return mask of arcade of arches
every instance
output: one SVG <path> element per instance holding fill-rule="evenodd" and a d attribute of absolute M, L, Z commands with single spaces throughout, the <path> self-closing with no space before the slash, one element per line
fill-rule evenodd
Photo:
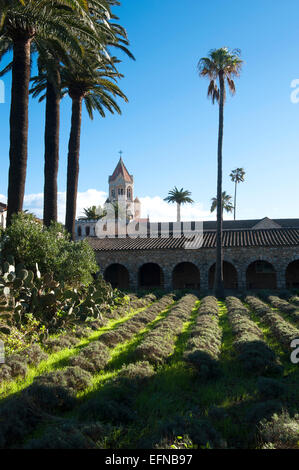
<path fill-rule="evenodd" d="M 105 279 L 115 287 L 126 289 L 131 288 L 149 288 L 182 289 L 186 288 L 200 290 L 205 290 L 213 288 L 215 274 L 215 263 L 209 266 L 205 265 L 201 266 L 190 261 L 184 261 L 165 266 L 161 261 L 157 260 L 156 262 L 145 262 L 130 264 L 124 262 L 107 264 L 103 270 Z M 242 271 L 236 263 L 225 261 L 223 266 L 224 280 L 224 285 L 227 290 L 246 289 L 252 290 L 260 289 L 299 288 L 299 258 L 286 264 L 284 270 L 278 270 L 274 263 L 260 259 L 246 263 Z"/>

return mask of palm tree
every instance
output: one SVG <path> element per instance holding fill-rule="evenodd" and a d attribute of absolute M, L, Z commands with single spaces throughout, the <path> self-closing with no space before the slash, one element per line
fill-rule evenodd
<path fill-rule="evenodd" d="M 194 203 L 190 196 L 191 196 L 191 192 L 182 188 L 180 190 L 176 187 L 173 188 L 173 189 L 169 191 L 168 196 L 163 200 L 169 203 L 176 203 L 177 205 L 177 222 L 181 222 L 181 215 L 180 211 L 182 203 L 183 204 L 190 203 L 190 204 Z"/>
<path fill-rule="evenodd" d="M 61 72 L 62 86 L 64 89 L 64 93 L 68 93 L 72 101 L 72 110 L 71 127 L 68 150 L 67 185 L 66 218 L 65 226 L 74 240 L 75 232 L 76 204 L 78 183 L 79 167 L 80 140 L 82 113 L 82 103 L 84 102 L 90 118 L 93 119 L 93 114 L 94 110 L 98 111 L 102 117 L 105 117 L 105 109 L 112 113 L 116 112 L 121 115 L 121 110 L 114 98 L 119 96 L 127 102 L 127 98 L 115 83 L 117 79 L 122 77 L 113 65 L 119 61 L 114 58 L 110 61 L 103 55 L 97 55 L 89 53 L 82 62 L 74 61 L 67 67 L 63 67 Z"/>
<path fill-rule="evenodd" d="M 96 207 L 94 204 L 93 206 L 86 208 L 83 209 L 85 216 L 81 217 L 80 218 L 80 219 L 91 220 L 99 220 L 105 217 L 106 213 L 101 207 L 101 206 Z"/>
<path fill-rule="evenodd" d="M 47 41 L 46 44 L 40 44 L 38 66 L 39 64 L 39 75 L 32 78 L 33 85 L 30 91 L 35 98 L 41 93 L 46 92 L 40 97 L 39 102 L 46 99 L 45 122 L 44 142 L 45 146 L 44 155 L 44 196 L 43 221 L 45 226 L 49 226 L 52 221 L 57 221 L 57 179 L 59 160 L 59 144 L 60 122 L 61 85 L 60 68 L 60 60 L 62 55 L 59 49 L 60 45 L 52 41 Z"/>
<path fill-rule="evenodd" d="M 226 98 L 226 81 L 230 92 L 233 94 L 235 93 L 235 84 L 233 78 L 239 76 L 243 62 L 240 58 L 240 50 L 231 50 L 223 46 L 223 48 L 211 50 L 208 56 L 201 59 L 198 64 L 198 69 L 200 77 L 205 77 L 209 79 L 208 95 L 212 100 L 213 105 L 216 101 L 219 105 L 219 120 L 218 143 L 218 159 L 217 182 L 217 224 L 216 247 L 216 264 L 215 287 L 215 294 L 220 297 L 224 296 L 223 279 L 223 260 L 222 237 L 222 156 L 223 138 L 224 116 L 224 106 Z"/>
<path fill-rule="evenodd" d="M 72 10 L 81 15 L 85 12 L 86 4 L 83 0 L 10 0 L 0 0 L 0 37 L 1 41 L 0 54 L 0 60 L 9 50 L 13 51 L 13 58 L 11 63 L 3 72 L 11 70 L 12 74 L 10 118 L 10 147 L 9 156 L 10 160 L 8 190 L 8 205 L 7 222 L 10 223 L 12 214 L 22 210 L 25 186 L 27 162 L 28 122 L 29 85 L 30 77 L 31 55 L 32 46 L 36 38 L 58 38 L 63 43 L 73 43 L 74 41 L 69 32 L 62 9 Z"/>
<path fill-rule="evenodd" d="M 234 206 L 234 220 L 236 220 L 236 207 L 237 189 L 237 184 L 241 183 L 239 182 L 244 182 L 245 178 L 245 170 L 242 168 L 238 168 L 234 170 L 233 170 L 230 175 L 231 179 L 235 184 Z"/>
<path fill-rule="evenodd" d="M 228 213 L 230 213 L 233 211 L 234 207 L 232 203 L 231 204 L 232 196 L 228 195 L 225 191 L 223 192 L 222 193 L 222 215 L 224 210 Z M 214 212 L 217 207 L 217 199 L 215 196 L 212 200 L 211 209 L 210 208 L 211 213 Z"/>
<path fill-rule="evenodd" d="M 61 79 L 60 74 L 61 63 L 67 66 L 71 58 L 75 59 L 78 54 L 77 50 L 70 47 L 66 50 L 61 43 L 57 41 L 41 39 L 37 41 L 37 49 L 39 56 L 39 75 L 32 78 L 33 84 L 31 91 L 34 97 L 44 93 L 39 100 L 40 102 L 46 97 L 45 144 L 44 187 L 44 225 L 49 226 L 52 221 L 57 221 L 57 178 L 59 159 L 59 130 L 61 91 Z M 132 58 L 134 58 L 127 48 L 128 42 L 126 31 L 118 24 L 110 23 L 108 29 L 103 19 L 107 17 L 111 20 L 117 17 L 111 14 L 110 10 L 106 8 L 103 16 L 103 9 L 99 8 L 103 4 L 103 0 L 89 1 L 90 11 L 91 16 L 94 21 L 94 28 L 92 42 L 96 35 L 100 42 L 96 46 L 101 48 L 109 58 L 108 46 L 112 46 L 121 49 Z M 78 32 L 77 18 L 71 14 L 67 21 L 69 28 L 73 28 L 74 38 L 77 37 L 79 31 L 81 40 L 83 30 L 84 46 L 91 45 L 88 26 L 84 30 L 81 24 Z M 82 47 L 82 52 L 84 55 L 84 48 Z M 82 59 L 82 53 L 78 55 Z"/>

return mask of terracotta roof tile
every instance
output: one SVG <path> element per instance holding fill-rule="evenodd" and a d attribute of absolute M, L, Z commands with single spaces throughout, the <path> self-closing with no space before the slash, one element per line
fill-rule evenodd
<path fill-rule="evenodd" d="M 224 230 L 222 239 L 224 247 L 228 248 L 241 247 L 268 247 L 299 246 L 299 229 L 295 228 L 285 229 L 279 229 L 249 230 Z M 157 237 L 159 238 L 109 238 L 101 239 L 94 237 L 89 237 L 88 241 L 94 250 L 99 251 L 153 250 L 172 249 L 183 249 L 187 240 L 185 236 L 178 238 L 169 237 L 165 238 Z M 204 231 L 203 236 L 203 248 L 216 248 L 216 231 Z"/>
<path fill-rule="evenodd" d="M 130 183 L 133 184 L 133 180 L 132 175 L 130 175 L 123 162 L 122 158 L 120 158 L 120 159 L 112 175 L 112 176 L 109 177 L 109 183 L 112 181 L 116 180 L 116 179 L 120 174 L 124 179 L 125 181 Z"/>

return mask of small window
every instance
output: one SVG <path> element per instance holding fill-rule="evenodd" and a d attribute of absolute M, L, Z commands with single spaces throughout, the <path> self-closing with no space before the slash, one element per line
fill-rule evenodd
<path fill-rule="evenodd" d="M 78 228 L 78 236 L 81 237 L 82 235 L 82 230 L 80 225 Z"/>
<path fill-rule="evenodd" d="M 88 225 L 85 230 L 86 236 L 89 236 L 90 234 L 90 228 Z"/>

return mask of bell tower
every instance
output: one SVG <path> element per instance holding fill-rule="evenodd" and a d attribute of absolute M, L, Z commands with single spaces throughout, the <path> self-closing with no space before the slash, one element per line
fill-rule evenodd
<path fill-rule="evenodd" d="M 120 158 L 118 163 L 112 175 L 108 178 L 109 188 L 109 197 L 106 202 L 112 203 L 116 202 L 120 199 L 124 200 L 126 204 L 127 215 L 127 219 L 131 220 L 134 216 L 134 201 L 133 197 L 134 193 L 134 177 L 128 171 L 123 161 L 122 156 L 123 151 L 120 151 Z"/>

